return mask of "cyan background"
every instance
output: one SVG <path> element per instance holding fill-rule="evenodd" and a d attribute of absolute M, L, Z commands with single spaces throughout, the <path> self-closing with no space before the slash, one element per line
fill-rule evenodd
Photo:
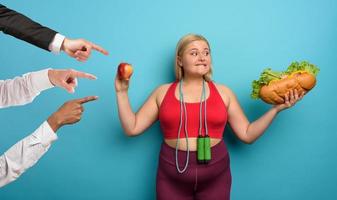
<path fill-rule="evenodd" d="M 215 81 L 229 86 L 236 94 L 248 118 L 253 121 L 271 107 L 263 102 L 250 99 L 251 81 L 258 78 L 261 71 L 269 66 L 276 70 L 284 70 L 293 61 L 307 60 L 320 67 L 317 86 L 300 102 L 294 107 L 279 114 L 273 123 L 259 140 L 251 145 L 242 144 L 227 127 L 225 139 L 230 152 L 233 181 L 232 200 L 258 200 L 337 199 L 337 141 L 335 116 L 337 112 L 336 78 L 337 56 L 337 0 L 291 0 L 275 1 L 261 0 L 249 1 L 239 0 L 235 1 L 221 0 L 216 1 L 184 0 L 157 1 L 153 0 L 134 1 L 130 0 L 97 1 L 18 1 L 2 0 L 3 4 L 28 16 L 44 25 L 52 28 L 71 38 L 84 38 L 104 46 L 111 54 L 106 57 L 95 52 L 87 63 L 80 63 L 64 55 L 54 55 L 7 35 L 0 34 L 0 79 L 6 79 L 29 72 L 49 67 L 56 68 L 72 68 L 92 73 L 99 77 L 96 81 L 80 80 L 76 94 L 70 94 L 58 88 L 43 92 L 32 104 L 0 110 L 0 149 L 1 155 L 12 145 L 35 130 L 41 123 L 65 101 L 90 95 L 98 95 L 101 99 L 87 104 L 85 113 L 81 122 L 73 126 L 64 127 L 58 131 L 59 138 L 43 158 L 16 181 L 0 189 L 0 200 L 32 199 L 155 199 L 155 181 L 158 155 L 162 138 L 158 122 L 138 137 L 131 138 L 125 137 L 118 119 L 114 88 L 114 78 L 117 66 L 122 60 L 133 64 L 135 72 L 132 78 L 129 96 L 135 112 L 157 86 L 174 80 L 173 67 L 173 57 L 176 43 L 186 33 L 199 33 L 209 39 L 212 51 Z"/>

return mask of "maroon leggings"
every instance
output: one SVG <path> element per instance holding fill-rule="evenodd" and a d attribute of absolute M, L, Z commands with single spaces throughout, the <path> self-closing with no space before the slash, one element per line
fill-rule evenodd
<path fill-rule="evenodd" d="M 221 200 L 230 200 L 231 179 L 230 164 L 229 157 L 225 143 L 222 141 L 213 147 L 212 148 L 212 160 L 207 164 L 197 164 L 196 152 L 191 151 L 190 154 L 189 164 L 186 171 L 181 174 L 177 171 L 175 163 L 175 149 L 169 146 L 164 142 L 162 145 L 159 158 L 159 162 L 156 185 L 157 196 L 157 200 Z M 185 165 L 186 155 L 186 151 L 179 151 L 178 157 L 180 168 L 181 170 Z"/>

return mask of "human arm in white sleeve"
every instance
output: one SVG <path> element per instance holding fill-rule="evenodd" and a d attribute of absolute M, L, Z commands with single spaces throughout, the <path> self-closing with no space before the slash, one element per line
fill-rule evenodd
<path fill-rule="evenodd" d="M 75 90 L 75 87 L 77 87 L 77 78 L 97 79 L 94 75 L 88 73 L 77 71 L 72 69 L 64 70 L 46 69 L 40 71 L 28 73 L 21 77 L 17 77 L 13 79 L 5 80 L 0 80 L 0 108 L 12 106 L 24 105 L 33 101 L 35 97 L 39 95 L 42 91 L 53 87 L 54 85 L 65 89 L 72 94 Z"/>
<path fill-rule="evenodd" d="M 53 142 L 57 139 L 56 133 L 52 130 L 47 121 L 46 120 L 43 124 L 30 135 L 18 142 L 9 149 L 2 155 L 0 157 L 0 187 L 1 187 L 15 180 L 23 173 L 29 168 L 33 166 L 48 150 Z"/>
<path fill-rule="evenodd" d="M 0 80 L 0 108 L 6 108 L 4 107 L 23 105 L 27 104 L 33 101 L 35 97 L 39 95 L 42 91 L 53 87 L 53 84 L 49 80 L 48 73 L 49 69 L 45 69 L 40 71 L 28 73 L 21 77 L 17 77 L 13 79 L 4 80 Z"/>
<path fill-rule="evenodd" d="M 2 155 L 0 157 L 0 188 L 11 182 L 15 181 L 23 173 L 28 169 L 34 165 L 48 150 L 53 142 L 58 138 L 56 134 L 57 130 L 63 126 L 68 124 L 72 124 L 76 123 L 81 120 L 82 114 L 84 110 L 83 105 L 85 103 L 96 100 L 99 97 L 95 96 L 91 96 L 83 98 L 72 100 L 65 103 L 55 112 L 37 129 L 30 135 L 20 141 L 13 146 Z"/>

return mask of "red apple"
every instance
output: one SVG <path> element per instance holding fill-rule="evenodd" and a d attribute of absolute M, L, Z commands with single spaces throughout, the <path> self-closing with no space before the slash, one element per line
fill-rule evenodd
<path fill-rule="evenodd" d="M 118 74 L 119 78 L 125 80 L 129 80 L 133 72 L 133 69 L 131 64 L 125 63 L 120 63 L 118 67 Z"/>

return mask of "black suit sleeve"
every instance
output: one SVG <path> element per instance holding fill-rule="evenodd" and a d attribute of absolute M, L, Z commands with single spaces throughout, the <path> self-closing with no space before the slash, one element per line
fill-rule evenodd
<path fill-rule="evenodd" d="M 43 26 L 35 22 L 29 18 L 13 10 L 9 9 L 1 4 L 0 5 L 0 30 L 7 34 L 11 35 L 19 39 L 23 40 L 48 51 L 49 51 L 48 46 L 55 36 L 57 32 L 53 30 Z"/>

